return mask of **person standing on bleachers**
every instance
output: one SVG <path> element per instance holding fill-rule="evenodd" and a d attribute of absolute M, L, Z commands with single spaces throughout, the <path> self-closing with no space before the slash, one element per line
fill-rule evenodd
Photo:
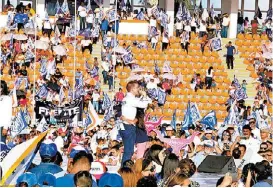
<path fill-rule="evenodd" d="M 236 52 L 236 48 L 233 46 L 231 41 L 229 41 L 229 42 L 225 47 L 227 48 L 226 61 L 228 68 L 229 70 L 230 68 L 233 69 L 234 65 L 234 55 Z"/>

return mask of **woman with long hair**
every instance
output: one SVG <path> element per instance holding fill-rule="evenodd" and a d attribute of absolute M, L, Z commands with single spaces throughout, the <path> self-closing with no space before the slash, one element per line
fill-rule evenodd
<path fill-rule="evenodd" d="M 144 158 L 147 159 L 151 160 L 156 167 L 156 173 L 160 173 L 161 172 L 163 163 L 166 156 L 166 154 L 164 148 L 160 145 L 155 144 L 153 145 L 148 149 L 144 155 Z"/>
<path fill-rule="evenodd" d="M 152 161 L 150 159 L 146 159 L 142 158 L 141 159 L 137 159 L 132 169 L 135 173 L 135 175 L 137 179 L 138 180 L 142 178 L 142 177 L 149 176 L 154 176 L 155 174 L 155 167 L 156 169 L 155 165 L 153 165 Z"/>
<path fill-rule="evenodd" d="M 222 150 L 230 150 L 230 148 L 232 143 L 231 138 L 231 133 L 230 135 L 229 131 L 225 130 L 226 131 L 223 131 L 221 139 L 218 140 L 219 148 Z"/>
<path fill-rule="evenodd" d="M 136 175 L 133 170 L 127 167 L 122 167 L 124 168 L 120 168 L 118 171 L 118 172 L 121 176 L 123 180 L 124 186 L 125 187 L 136 187 L 138 179 Z"/>

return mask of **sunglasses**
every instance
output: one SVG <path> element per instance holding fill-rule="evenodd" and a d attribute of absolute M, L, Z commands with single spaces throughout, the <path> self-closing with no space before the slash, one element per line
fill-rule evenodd
<path fill-rule="evenodd" d="M 156 166 L 154 165 L 149 169 L 144 170 L 147 171 L 154 172 L 156 168 Z"/>
<path fill-rule="evenodd" d="M 265 147 L 261 147 L 260 150 L 266 150 L 268 148 Z"/>

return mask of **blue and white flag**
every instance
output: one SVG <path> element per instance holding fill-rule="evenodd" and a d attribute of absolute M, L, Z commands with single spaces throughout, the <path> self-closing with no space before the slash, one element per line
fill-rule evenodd
<path fill-rule="evenodd" d="M 170 124 L 175 131 L 176 129 L 176 110 L 174 110 L 172 117 L 171 123 Z"/>
<path fill-rule="evenodd" d="M 100 31 L 99 27 L 95 27 L 92 32 L 91 37 L 94 38 L 99 37 L 99 33 Z"/>
<path fill-rule="evenodd" d="M 61 8 L 64 14 L 69 14 L 70 13 L 68 4 L 67 0 L 64 0 L 63 4 L 62 4 Z"/>
<path fill-rule="evenodd" d="M 186 109 L 183 122 L 182 123 L 181 129 L 183 130 L 187 130 L 190 125 L 192 125 L 193 121 L 192 122 L 191 107 L 190 101 L 188 101 L 187 109 Z"/>
<path fill-rule="evenodd" d="M 37 126 L 37 129 L 36 130 L 40 132 L 46 132 L 44 131 L 48 130 L 48 125 L 46 120 L 45 117 L 43 117 Z"/>
<path fill-rule="evenodd" d="M 104 35 L 103 40 L 103 46 L 106 46 L 104 47 L 108 46 L 107 37 L 107 35 Z"/>
<path fill-rule="evenodd" d="M 11 125 L 10 129 L 12 138 L 13 138 L 19 134 L 20 134 L 21 131 L 25 129 L 28 125 L 25 119 L 25 118 L 24 114 L 22 110 L 20 110 L 17 114 L 15 118 L 15 120 L 13 124 Z"/>
<path fill-rule="evenodd" d="M 105 112 L 104 116 L 103 121 L 109 121 L 111 117 L 114 117 L 114 113 L 113 106 L 110 106 L 109 108 L 105 110 Z"/>
<path fill-rule="evenodd" d="M 117 14 L 115 10 L 113 10 L 115 9 L 111 10 L 108 12 L 108 16 L 109 22 L 112 22 L 116 20 L 117 18 L 118 20 L 117 15 Z"/>
<path fill-rule="evenodd" d="M 116 38 L 112 38 L 111 41 L 111 47 L 113 48 L 118 47 L 119 43 L 117 39 Z"/>
<path fill-rule="evenodd" d="M 234 78 L 233 82 L 236 88 L 241 88 L 241 85 L 235 75 L 234 74 Z"/>
<path fill-rule="evenodd" d="M 156 27 L 152 26 L 149 28 L 149 31 L 148 36 L 151 38 L 155 36 L 159 35 Z"/>
<path fill-rule="evenodd" d="M 180 21 L 182 21 L 183 16 L 182 3 L 180 3 L 177 14 L 176 15 L 176 19 Z"/>
<path fill-rule="evenodd" d="M 215 17 L 215 13 L 214 8 L 212 3 L 210 10 L 210 14 L 213 19 Z"/>
<path fill-rule="evenodd" d="M 77 88 L 82 87 L 83 87 L 83 76 L 81 72 L 76 72 L 75 79 L 75 87 L 79 87 Z"/>
<path fill-rule="evenodd" d="M 198 107 L 196 103 L 192 103 L 194 104 L 191 104 L 191 118 L 193 123 L 201 119 L 201 117 Z"/>
<path fill-rule="evenodd" d="M 161 13 L 161 19 L 160 23 L 162 27 L 167 28 L 168 26 L 168 21 L 169 23 L 168 16 L 166 13 L 162 12 Z"/>
<path fill-rule="evenodd" d="M 151 88 L 153 89 L 148 89 L 147 91 L 147 95 L 152 99 L 156 99 L 158 94 L 158 92 L 156 88 Z"/>
<path fill-rule="evenodd" d="M 60 12 L 59 12 L 61 9 L 59 1 L 57 0 L 55 7 L 54 11 L 55 9 L 55 14 L 60 14 Z"/>
<path fill-rule="evenodd" d="M 138 20 L 144 20 L 145 18 L 145 16 L 143 12 L 141 10 L 136 17 Z"/>
<path fill-rule="evenodd" d="M 236 125 L 237 123 L 237 119 L 235 111 L 235 107 L 236 101 L 235 99 L 229 110 L 228 115 L 225 119 L 224 121 L 224 125 Z"/>
<path fill-rule="evenodd" d="M 27 123 L 30 123 L 31 119 L 31 117 L 26 107 L 23 112 L 24 117 Z"/>
<path fill-rule="evenodd" d="M 86 9 L 88 14 L 89 13 L 92 11 L 91 4 L 91 0 L 88 0 L 88 3 Z"/>
<path fill-rule="evenodd" d="M 206 115 L 204 116 L 200 122 L 200 123 L 204 125 L 203 129 L 205 130 L 208 129 L 212 129 L 212 131 L 217 124 L 217 120 L 215 111 L 211 110 L 213 111 L 211 111 Z"/>
<path fill-rule="evenodd" d="M 95 3 L 99 6 L 101 6 L 103 4 L 103 0 L 94 0 Z"/>
<path fill-rule="evenodd" d="M 46 59 L 44 58 L 42 58 L 40 62 L 41 66 L 40 67 L 39 73 L 40 72 L 42 76 L 48 75 L 47 74 L 47 66 Z"/>
<path fill-rule="evenodd" d="M 247 98 L 248 98 L 248 97 L 245 90 L 242 88 L 238 88 L 240 89 L 236 89 L 235 92 L 235 99 L 238 101 L 243 100 Z"/>
<path fill-rule="evenodd" d="M 154 17 L 158 20 L 160 19 L 160 13 L 157 6 L 153 6 L 155 7 L 152 7 L 151 12 Z"/>
<path fill-rule="evenodd" d="M 270 6 L 267 12 L 267 19 L 272 18 L 272 7 Z"/>
<path fill-rule="evenodd" d="M 36 94 L 39 98 L 46 98 L 48 94 L 48 90 L 45 84 L 41 86 L 39 90 Z"/>
<path fill-rule="evenodd" d="M 183 21 L 187 21 L 188 19 L 188 11 L 185 5 L 183 5 L 182 10 L 182 19 Z"/>
<path fill-rule="evenodd" d="M 160 88 L 158 90 L 158 97 L 157 95 L 158 99 L 158 104 L 162 105 L 165 104 L 166 99 L 166 95 L 167 95 L 165 91 Z"/>
<path fill-rule="evenodd" d="M 132 63 L 133 59 L 133 54 L 131 53 L 126 53 L 128 54 L 124 54 L 122 57 L 125 65 Z"/>
<path fill-rule="evenodd" d="M 110 99 L 107 93 L 104 93 L 103 101 L 102 105 L 102 109 L 105 110 L 110 107 L 111 107 L 112 104 Z"/>
<path fill-rule="evenodd" d="M 88 127 L 92 122 L 92 120 L 89 113 L 85 112 L 86 116 L 84 123 L 84 127 Z"/>
<path fill-rule="evenodd" d="M 93 77 L 93 78 L 97 76 L 98 76 L 98 71 L 96 67 L 94 66 L 92 70 L 90 72 L 91 77 Z"/>
<path fill-rule="evenodd" d="M 212 38 L 211 41 L 211 47 L 213 51 L 218 51 L 222 50 L 222 46 L 221 48 L 222 44 L 222 42 L 220 37 L 214 37 L 216 38 Z"/>

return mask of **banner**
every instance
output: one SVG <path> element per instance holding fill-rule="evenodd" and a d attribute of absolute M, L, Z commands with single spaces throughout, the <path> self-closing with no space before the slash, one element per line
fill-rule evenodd
<path fill-rule="evenodd" d="M 77 120 L 80 122 L 82 121 L 83 109 L 83 103 L 82 98 L 78 98 L 80 99 L 76 99 L 69 103 L 64 105 L 65 106 L 57 106 L 51 103 L 52 102 L 37 100 L 36 98 L 35 108 L 34 108 L 36 116 L 37 121 L 40 122 L 44 116 L 46 120 L 48 124 L 50 120 L 50 116 L 52 116 L 56 119 L 57 123 L 64 123 L 68 121 L 72 121 L 72 119 L 76 116 L 77 116 Z"/>

